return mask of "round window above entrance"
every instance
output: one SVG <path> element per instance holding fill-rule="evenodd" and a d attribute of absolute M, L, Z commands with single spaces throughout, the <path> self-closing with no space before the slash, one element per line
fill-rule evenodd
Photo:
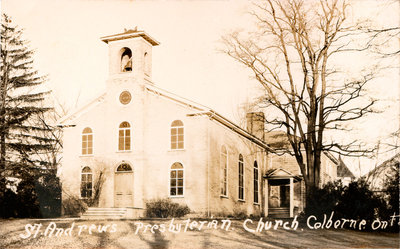
<path fill-rule="evenodd" d="M 122 104 L 126 105 L 130 103 L 132 97 L 130 93 L 131 92 L 125 91 L 123 91 L 120 95 L 119 99 Z"/>

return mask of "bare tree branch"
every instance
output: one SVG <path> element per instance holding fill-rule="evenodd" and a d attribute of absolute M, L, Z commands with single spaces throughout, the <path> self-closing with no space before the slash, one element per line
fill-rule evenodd
<path fill-rule="evenodd" d="M 347 18 L 348 0 L 324 0 L 310 2 L 298 0 L 265 0 L 256 2 L 250 14 L 257 21 L 257 30 L 252 32 L 235 32 L 222 38 L 225 45 L 225 53 L 250 69 L 265 91 L 264 107 L 276 109 L 279 114 L 272 116 L 268 114 L 266 124 L 273 129 L 283 129 L 286 133 L 290 148 L 282 148 L 276 153 L 288 153 L 295 156 L 306 183 L 307 187 L 318 187 L 320 180 L 321 152 L 328 151 L 347 156 L 366 156 L 371 154 L 375 148 L 360 147 L 359 141 L 351 141 L 346 144 L 327 140 L 324 131 L 348 131 L 341 125 L 359 119 L 370 113 L 377 112 L 372 108 L 377 100 L 367 96 L 366 85 L 376 77 L 375 71 L 370 71 L 348 79 L 335 66 L 331 57 L 339 53 L 354 51 L 371 51 L 379 45 L 390 43 L 399 31 L 399 27 L 378 29 L 370 29 L 363 23 L 352 22 Z"/>

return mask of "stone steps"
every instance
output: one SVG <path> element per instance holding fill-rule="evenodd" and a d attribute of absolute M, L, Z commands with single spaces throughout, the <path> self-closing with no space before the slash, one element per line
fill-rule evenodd
<path fill-rule="evenodd" d="M 268 216 L 274 218 L 288 218 L 290 217 L 290 213 L 289 208 L 269 208 L 268 211 Z"/>
<path fill-rule="evenodd" d="M 86 219 L 121 219 L 126 218 L 127 214 L 127 209 L 125 208 L 105 208 L 89 207 L 86 211 L 81 217 L 81 218 Z"/>

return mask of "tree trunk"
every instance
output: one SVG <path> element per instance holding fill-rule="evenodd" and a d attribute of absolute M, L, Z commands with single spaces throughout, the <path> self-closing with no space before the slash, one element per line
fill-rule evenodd
<path fill-rule="evenodd" d="M 305 210 L 306 214 L 310 214 L 310 215 L 314 213 L 315 200 L 314 197 L 315 192 L 317 189 L 317 187 L 313 181 L 312 181 L 305 184 L 306 188 L 306 197 Z"/>

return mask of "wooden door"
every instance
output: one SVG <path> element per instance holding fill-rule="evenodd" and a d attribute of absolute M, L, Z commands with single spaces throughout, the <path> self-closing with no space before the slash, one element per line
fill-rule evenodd
<path fill-rule="evenodd" d="M 114 191 L 115 195 L 114 200 L 114 206 L 117 207 L 133 207 L 133 172 L 116 172 L 115 175 L 115 181 L 114 185 L 115 187 Z"/>

